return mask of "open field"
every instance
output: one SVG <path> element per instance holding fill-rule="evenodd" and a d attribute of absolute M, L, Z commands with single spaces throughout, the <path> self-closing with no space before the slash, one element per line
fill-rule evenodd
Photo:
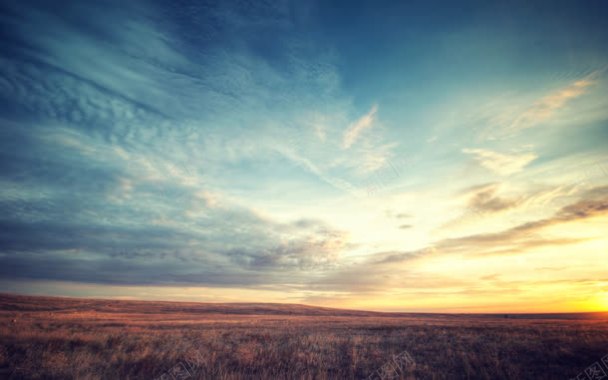
<path fill-rule="evenodd" d="M 392 362 L 394 378 L 439 379 L 568 379 L 576 376 L 592 365 L 608 355 L 608 314 L 534 315 L 461 315 L 393 314 L 351 311 L 293 305 L 261 304 L 208 304 L 77 299 L 0 295 L 0 379 L 231 379 L 252 378 L 275 379 L 339 379 L 392 378 L 375 371 Z"/>

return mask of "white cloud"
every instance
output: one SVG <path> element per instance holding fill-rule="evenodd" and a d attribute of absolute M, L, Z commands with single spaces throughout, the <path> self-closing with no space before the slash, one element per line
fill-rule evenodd
<path fill-rule="evenodd" d="M 575 81 L 562 88 L 553 91 L 527 104 L 522 104 L 517 100 L 513 100 L 510 104 L 503 105 L 501 109 L 492 111 L 489 128 L 486 132 L 486 138 L 491 139 L 510 137 L 524 130 L 539 126 L 544 123 L 552 122 L 559 116 L 563 118 L 573 113 L 571 112 L 566 112 L 569 104 L 574 100 L 588 93 L 589 89 L 596 84 L 602 71 L 596 71 L 588 75 Z"/>
<path fill-rule="evenodd" d="M 508 128 L 508 132 L 515 132 L 535 126 L 550 119 L 556 111 L 564 107 L 570 101 L 586 93 L 588 88 L 594 84 L 593 77 L 590 76 L 573 83 L 566 87 L 552 93 L 540 99 L 534 104 L 514 119 Z"/>
<path fill-rule="evenodd" d="M 482 166 L 500 175 L 504 176 L 519 172 L 526 166 L 538 157 L 535 153 L 507 154 L 499 153 L 494 151 L 482 149 L 463 149 L 462 152 L 473 156 L 476 161 Z"/>
<path fill-rule="evenodd" d="M 316 165 L 310 160 L 297 154 L 297 153 L 290 149 L 285 147 L 276 147 L 275 150 L 284 157 L 295 163 L 316 176 L 321 180 L 335 188 L 355 196 L 360 195 L 356 187 L 351 184 L 347 181 L 327 175 Z"/>
<path fill-rule="evenodd" d="M 377 105 L 373 105 L 369 112 L 355 122 L 351 124 L 344 134 L 343 139 L 343 148 L 346 149 L 350 148 L 356 141 L 364 130 L 372 127 L 375 120 L 376 114 L 378 109 Z"/>

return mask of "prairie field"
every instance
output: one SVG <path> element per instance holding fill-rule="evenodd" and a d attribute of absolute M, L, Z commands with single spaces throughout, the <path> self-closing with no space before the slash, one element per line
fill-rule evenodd
<path fill-rule="evenodd" d="M 281 304 L 216 304 L 104 300 L 0 295 L 0 379 L 373 379 L 549 379 L 588 378 L 586 372 L 598 368 L 608 373 L 602 361 L 608 359 L 608 314 L 486 315 L 381 313 Z"/>

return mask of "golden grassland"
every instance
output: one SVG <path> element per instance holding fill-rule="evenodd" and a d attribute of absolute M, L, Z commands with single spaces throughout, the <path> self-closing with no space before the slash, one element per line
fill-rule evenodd
<path fill-rule="evenodd" d="M 337 379 L 391 378 L 375 372 L 406 351 L 414 362 L 392 366 L 394 378 L 407 379 L 566 379 L 574 377 L 608 354 L 608 313 L 544 315 L 484 315 L 396 314 L 354 311 L 294 305 L 264 304 L 208 304 L 78 299 L 21 296 L 0 294 L 0 378 L 17 379 Z"/>

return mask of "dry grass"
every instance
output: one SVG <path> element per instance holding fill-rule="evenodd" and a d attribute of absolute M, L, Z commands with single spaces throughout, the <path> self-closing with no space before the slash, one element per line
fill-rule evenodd
<path fill-rule="evenodd" d="M 191 379 L 364 379 L 404 350 L 409 352 L 416 363 L 403 366 L 398 378 L 434 379 L 565 379 L 573 377 L 608 353 L 608 315 L 510 316 L 391 314 L 333 310 L 292 305 L 235 304 L 211 304 L 86 300 L 0 295 L 0 378 L 17 379 L 140 379 L 171 378 L 166 371 L 187 368 Z"/>

